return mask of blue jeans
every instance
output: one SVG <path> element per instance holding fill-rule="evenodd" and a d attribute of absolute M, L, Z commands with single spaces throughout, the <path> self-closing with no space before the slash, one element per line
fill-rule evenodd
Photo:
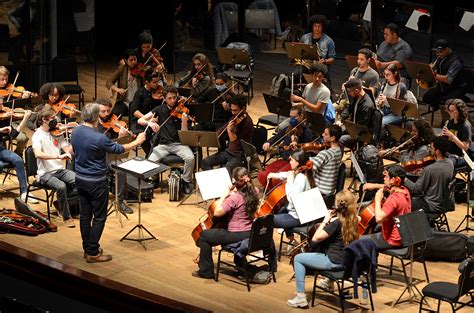
<path fill-rule="evenodd" d="M 4 166 L 4 162 L 10 163 L 16 168 L 16 172 L 20 187 L 20 194 L 26 193 L 27 189 L 27 180 L 25 168 L 23 159 L 15 153 L 11 151 L 0 145 L 0 172 L 2 171 Z"/>
<path fill-rule="evenodd" d="M 109 193 L 107 180 L 105 179 L 99 182 L 90 182 L 81 180 L 76 177 L 76 187 L 78 192 L 80 203 L 80 228 L 84 252 L 91 256 L 95 256 L 99 254 L 99 241 L 105 226 L 107 216 L 108 194 Z"/>
<path fill-rule="evenodd" d="M 274 215 L 274 227 L 277 228 L 284 228 L 285 232 L 288 237 L 292 236 L 293 234 L 291 231 L 292 228 L 296 227 L 301 225 L 299 219 L 295 218 L 291 215 L 287 213 L 279 213 Z"/>
<path fill-rule="evenodd" d="M 62 215 L 64 220 L 70 219 L 71 215 L 67 197 L 72 194 L 75 190 L 75 172 L 68 170 L 64 169 L 60 169 L 52 173 L 46 173 L 40 177 L 39 182 L 47 187 L 55 190 L 57 195 L 58 205 L 62 210 Z"/>
<path fill-rule="evenodd" d="M 343 269 L 342 265 L 331 262 L 327 255 L 322 253 L 301 253 L 296 256 L 294 260 L 294 268 L 296 280 L 296 288 L 297 292 L 305 292 L 305 283 L 306 267 L 321 270 L 330 270 Z"/>

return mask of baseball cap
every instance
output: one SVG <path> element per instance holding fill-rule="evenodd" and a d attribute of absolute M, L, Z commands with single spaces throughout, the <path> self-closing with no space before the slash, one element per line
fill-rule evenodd
<path fill-rule="evenodd" d="M 436 41 L 433 48 L 430 50 L 435 51 L 439 51 L 449 46 L 448 43 L 448 41 L 444 39 L 440 39 Z"/>

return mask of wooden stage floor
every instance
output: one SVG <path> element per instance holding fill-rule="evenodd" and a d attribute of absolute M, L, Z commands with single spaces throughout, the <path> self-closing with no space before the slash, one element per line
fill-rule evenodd
<path fill-rule="evenodd" d="M 210 310 L 224 312 L 289 312 L 295 310 L 286 306 L 286 301 L 295 295 L 295 281 L 287 282 L 293 273 L 288 257 L 282 257 L 277 274 L 277 282 L 266 285 L 252 285 L 251 293 L 231 276 L 220 275 L 220 281 L 198 279 L 191 276 L 191 272 L 198 268 L 193 262 L 199 251 L 194 244 L 190 234 L 201 216 L 205 213 L 205 209 L 195 205 L 178 206 L 176 202 L 169 202 L 167 193 L 162 193 L 157 189 L 152 203 L 142 203 L 142 223 L 158 240 L 147 241 L 147 251 L 137 242 L 119 240 L 137 224 L 138 213 L 137 204 L 131 205 L 135 212 L 126 220 L 122 217 L 123 226 L 114 213 L 109 217 L 100 243 L 106 253 L 113 254 L 113 261 L 100 264 L 88 264 L 83 260 L 80 233 L 77 220 L 75 228 L 66 228 L 61 220 L 57 218 L 53 220 L 58 226 L 58 232 L 45 234 L 35 237 L 7 234 L 0 235 L 0 240 L 7 242 L 71 266 L 144 290 Z M 376 311 L 418 311 L 418 303 L 403 303 L 392 309 L 391 302 L 398 298 L 404 287 L 402 275 L 396 273 L 389 278 L 386 270 L 378 269 L 378 291 L 374 296 Z M 442 281 L 457 282 L 458 276 L 457 263 L 427 262 L 431 281 Z M 250 114 L 255 121 L 259 116 L 267 113 L 261 93 L 268 89 L 270 79 L 264 78 L 256 85 L 255 96 L 249 109 Z M 6 181 L 0 202 L 1 207 L 13 207 L 13 197 L 18 195 L 17 181 L 13 178 Z M 316 306 L 310 311 L 327 312 L 339 309 L 336 297 L 319 293 Z M 458 204 L 455 212 L 448 213 L 448 218 L 451 228 L 456 227 L 466 213 L 466 204 Z M 99 96 L 106 96 L 105 78 L 115 66 L 99 66 Z M 90 68 L 81 68 L 81 82 L 87 90 L 93 90 L 93 79 Z M 421 264 L 415 263 L 413 271 L 413 277 L 423 279 L 424 275 Z M 359 311 L 366 310 L 357 306 L 359 300 L 350 300 L 350 310 Z M 385 264 L 389 262 L 388 256 L 379 255 L 379 263 Z M 306 289 L 308 293 L 311 291 L 313 279 L 308 277 Z M 31 205 L 35 210 L 46 210 L 43 204 Z M 275 232 L 275 241 L 278 246 L 280 235 Z M 417 285 L 420 290 L 427 282 L 422 282 Z M 197 196 L 192 196 L 188 201 L 195 202 Z M 131 236 L 137 236 L 136 230 Z M 87 99 L 91 97 L 88 92 Z"/>

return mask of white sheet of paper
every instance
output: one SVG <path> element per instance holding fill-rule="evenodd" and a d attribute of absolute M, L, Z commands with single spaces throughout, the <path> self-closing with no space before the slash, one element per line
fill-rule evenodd
<path fill-rule="evenodd" d="M 321 193 L 318 187 L 316 187 L 309 190 L 290 196 L 293 203 L 301 224 L 307 223 L 313 221 L 322 217 L 326 216 L 328 210 L 325 203 Z"/>
<path fill-rule="evenodd" d="M 222 168 L 205 171 L 195 173 L 197 184 L 201 193 L 202 197 L 204 201 L 211 199 L 220 198 L 226 189 L 228 189 L 232 184 L 229 173 L 225 167 Z"/>
<path fill-rule="evenodd" d="M 135 172 L 135 173 L 142 174 L 159 167 L 159 164 L 146 160 L 141 160 L 141 161 L 133 159 L 132 159 L 118 165 L 118 166 L 124 169 Z"/>
<path fill-rule="evenodd" d="M 474 24 L 474 12 L 465 11 L 461 20 L 459 26 L 466 31 L 469 31 Z"/>
<path fill-rule="evenodd" d="M 418 31 L 418 25 L 417 25 L 419 17 L 423 15 L 431 16 L 430 15 L 429 13 L 422 12 L 418 10 L 414 9 L 412 13 L 405 26 L 416 31 Z"/>
<path fill-rule="evenodd" d="M 371 22 L 371 2 L 370 0 L 367 4 L 363 17 L 363 20 L 370 22 Z"/>

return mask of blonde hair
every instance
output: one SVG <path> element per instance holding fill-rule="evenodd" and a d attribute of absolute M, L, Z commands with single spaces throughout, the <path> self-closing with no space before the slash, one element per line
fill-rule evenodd
<path fill-rule="evenodd" d="M 348 245 L 351 242 L 359 238 L 358 229 L 357 204 L 355 196 L 351 192 L 347 190 L 343 190 L 336 194 L 335 205 L 335 211 L 341 223 L 342 233 L 342 237 L 344 244 Z"/>
<path fill-rule="evenodd" d="M 8 76 L 10 72 L 9 71 L 5 66 L 0 66 L 0 75 L 3 75 Z"/>

